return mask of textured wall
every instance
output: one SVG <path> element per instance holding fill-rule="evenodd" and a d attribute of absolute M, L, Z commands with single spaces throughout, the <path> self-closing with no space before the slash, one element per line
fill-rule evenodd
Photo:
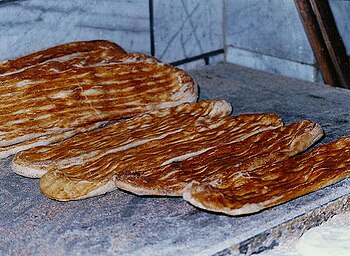
<path fill-rule="evenodd" d="M 118 43 L 128 51 L 137 51 L 153 55 L 173 64 L 188 69 L 211 63 L 226 61 L 266 71 L 311 81 L 322 81 L 312 50 L 309 44 L 293 0 L 176 0 L 73 0 L 0 0 L 0 60 L 14 58 L 50 46 L 71 41 L 82 40 L 107 39 Z M 329 0 L 340 32 L 349 55 L 350 55 L 350 1 Z"/>
<path fill-rule="evenodd" d="M 202 0 L 188 1 L 183 0 L 177 1 L 154 0 L 154 18 L 155 55 L 161 58 L 167 59 L 171 61 L 175 61 L 202 54 L 211 51 L 223 48 L 223 31 L 222 27 L 223 21 L 223 4 L 221 0 L 201 1 Z"/>
<path fill-rule="evenodd" d="M 182 0 L 177 1 L 159 0 L 73 0 L 32 0 L 14 1 L 0 1 L 0 60 L 13 58 L 54 45 L 71 41 L 82 40 L 107 39 L 116 42 L 128 51 L 137 51 L 154 55 L 167 62 L 174 62 L 185 67 L 195 67 L 210 62 L 223 60 L 223 40 L 222 23 L 223 0 L 211 0 L 207 1 L 195 0 L 188 1 Z"/>
<path fill-rule="evenodd" d="M 347 55 L 350 56 L 350 1 L 348 0 L 331 0 L 330 3 L 334 17 L 335 17 L 336 22 L 339 32 L 341 35 L 345 46 L 347 51 Z"/>
<path fill-rule="evenodd" d="M 149 53 L 149 19 L 148 2 L 140 0 L 124 1 L 105 0 L 101 1 L 96 0 L 78 1 L 65 0 L 57 1 L 32 0 L 28 1 L 13 1 L 0 5 L 1 51 L 1 59 L 5 59 L 14 57 L 46 47 L 57 44 L 77 40 L 107 39 L 116 41 L 126 49 Z M 133 8 L 137 5 L 140 8 Z"/>
<path fill-rule="evenodd" d="M 240 0 L 230 1 L 225 1 L 226 29 L 226 43 L 227 47 L 226 56 L 227 61 L 257 69 L 316 82 L 323 80 L 316 66 L 316 61 L 294 3 L 292 0 Z M 340 33 L 350 56 L 350 1 L 331 0 L 330 3 Z"/>

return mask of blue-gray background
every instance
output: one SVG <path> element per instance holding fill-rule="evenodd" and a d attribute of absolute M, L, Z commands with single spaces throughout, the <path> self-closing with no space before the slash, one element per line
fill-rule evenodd
<path fill-rule="evenodd" d="M 78 40 L 108 39 L 119 44 L 128 51 L 137 51 L 154 55 L 166 62 L 179 63 L 181 67 L 188 69 L 221 61 L 226 61 L 257 69 L 315 82 L 323 80 L 315 64 L 315 59 L 300 20 L 293 0 L 174 0 L 60 0 L 0 0 L 0 60 L 13 58 L 57 44 Z M 350 54 L 350 1 L 330 0 L 331 7 L 349 56 Z"/>

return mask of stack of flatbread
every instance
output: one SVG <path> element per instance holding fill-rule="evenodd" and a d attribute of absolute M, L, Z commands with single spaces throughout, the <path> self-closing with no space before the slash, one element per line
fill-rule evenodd
<path fill-rule="evenodd" d="M 40 187 L 43 193 L 50 198 L 62 201 L 76 200 L 103 194 L 119 188 L 140 195 L 180 196 L 197 207 L 230 215 L 239 215 L 257 212 L 311 192 L 350 176 L 350 137 L 346 137 L 303 153 L 324 136 L 322 129 L 317 123 L 305 120 L 285 125 L 275 113 L 264 113 L 231 115 L 232 107 L 226 100 L 210 100 L 196 102 L 197 90 L 195 83 L 185 72 L 145 55 L 137 53 L 127 53 L 117 45 L 104 41 L 73 43 L 56 47 L 15 60 L 0 64 L 1 77 L 3 84 L 2 89 L 13 88 L 15 93 L 8 92 L 3 120 L 1 127 L 2 144 L 0 149 L 4 156 L 16 153 L 12 163 L 13 171 L 23 176 L 40 179 Z"/>
<path fill-rule="evenodd" d="M 122 48 L 115 44 L 107 41 L 94 41 L 90 42 L 78 42 L 58 46 L 48 49 L 20 58 L 0 63 L 0 112 L 0 157 L 6 157 L 19 151 L 41 145 L 45 145 L 68 138 L 80 133 L 92 130 L 119 119 L 131 117 L 141 113 L 178 105 L 187 102 L 194 102 L 197 98 L 197 87 L 189 75 L 181 70 L 161 62 L 155 58 L 138 53 L 126 53 Z"/>

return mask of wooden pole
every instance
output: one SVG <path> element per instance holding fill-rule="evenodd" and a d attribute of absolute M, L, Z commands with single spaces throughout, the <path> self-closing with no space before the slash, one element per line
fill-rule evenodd
<path fill-rule="evenodd" d="M 325 42 L 326 46 L 335 69 L 337 74 L 338 80 L 340 84 L 339 86 L 350 89 L 350 68 L 349 61 L 344 44 L 340 35 L 337 28 L 328 0 L 311 0 L 312 5 Z"/>
<path fill-rule="evenodd" d="M 312 8 L 311 3 L 307 0 L 295 0 L 295 3 L 302 21 L 303 25 L 311 46 L 315 55 L 318 66 L 320 70 L 325 83 L 336 87 L 339 83 L 336 72 L 329 54 L 319 26 L 315 15 Z"/>

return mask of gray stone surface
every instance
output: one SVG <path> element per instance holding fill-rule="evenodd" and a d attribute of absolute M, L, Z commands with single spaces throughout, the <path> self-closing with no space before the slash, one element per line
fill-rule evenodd
<path fill-rule="evenodd" d="M 180 198 L 148 197 L 140 197 L 121 191 L 117 191 L 101 196 L 79 201 L 67 202 L 57 202 L 43 196 L 38 187 L 38 180 L 23 178 L 12 173 L 9 167 L 11 158 L 0 161 L 0 255 L 180 255 L 210 255 L 247 254 L 265 250 L 283 242 L 289 235 L 302 232 L 308 228 L 322 222 L 333 215 L 349 208 L 350 194 L 350 179 L 346 180 L 316 192 L 253 215 L 233 217 L 202 211 L 186 203 Z M 221 98 L 229 100 L 232 104 L 235 114 L 263 112 L 276 112 L 288 123 L 306 118 L 319 122 L 327 134 L 322 143 L 350 134 L 350 91 L 332 88 L 319 84 L 308 83 L 271 74 L 255 71 L 230 64 L 221 64 L 190 71 L 200 87 L 200 95 L 202 99 L 209 99 Z"/>

